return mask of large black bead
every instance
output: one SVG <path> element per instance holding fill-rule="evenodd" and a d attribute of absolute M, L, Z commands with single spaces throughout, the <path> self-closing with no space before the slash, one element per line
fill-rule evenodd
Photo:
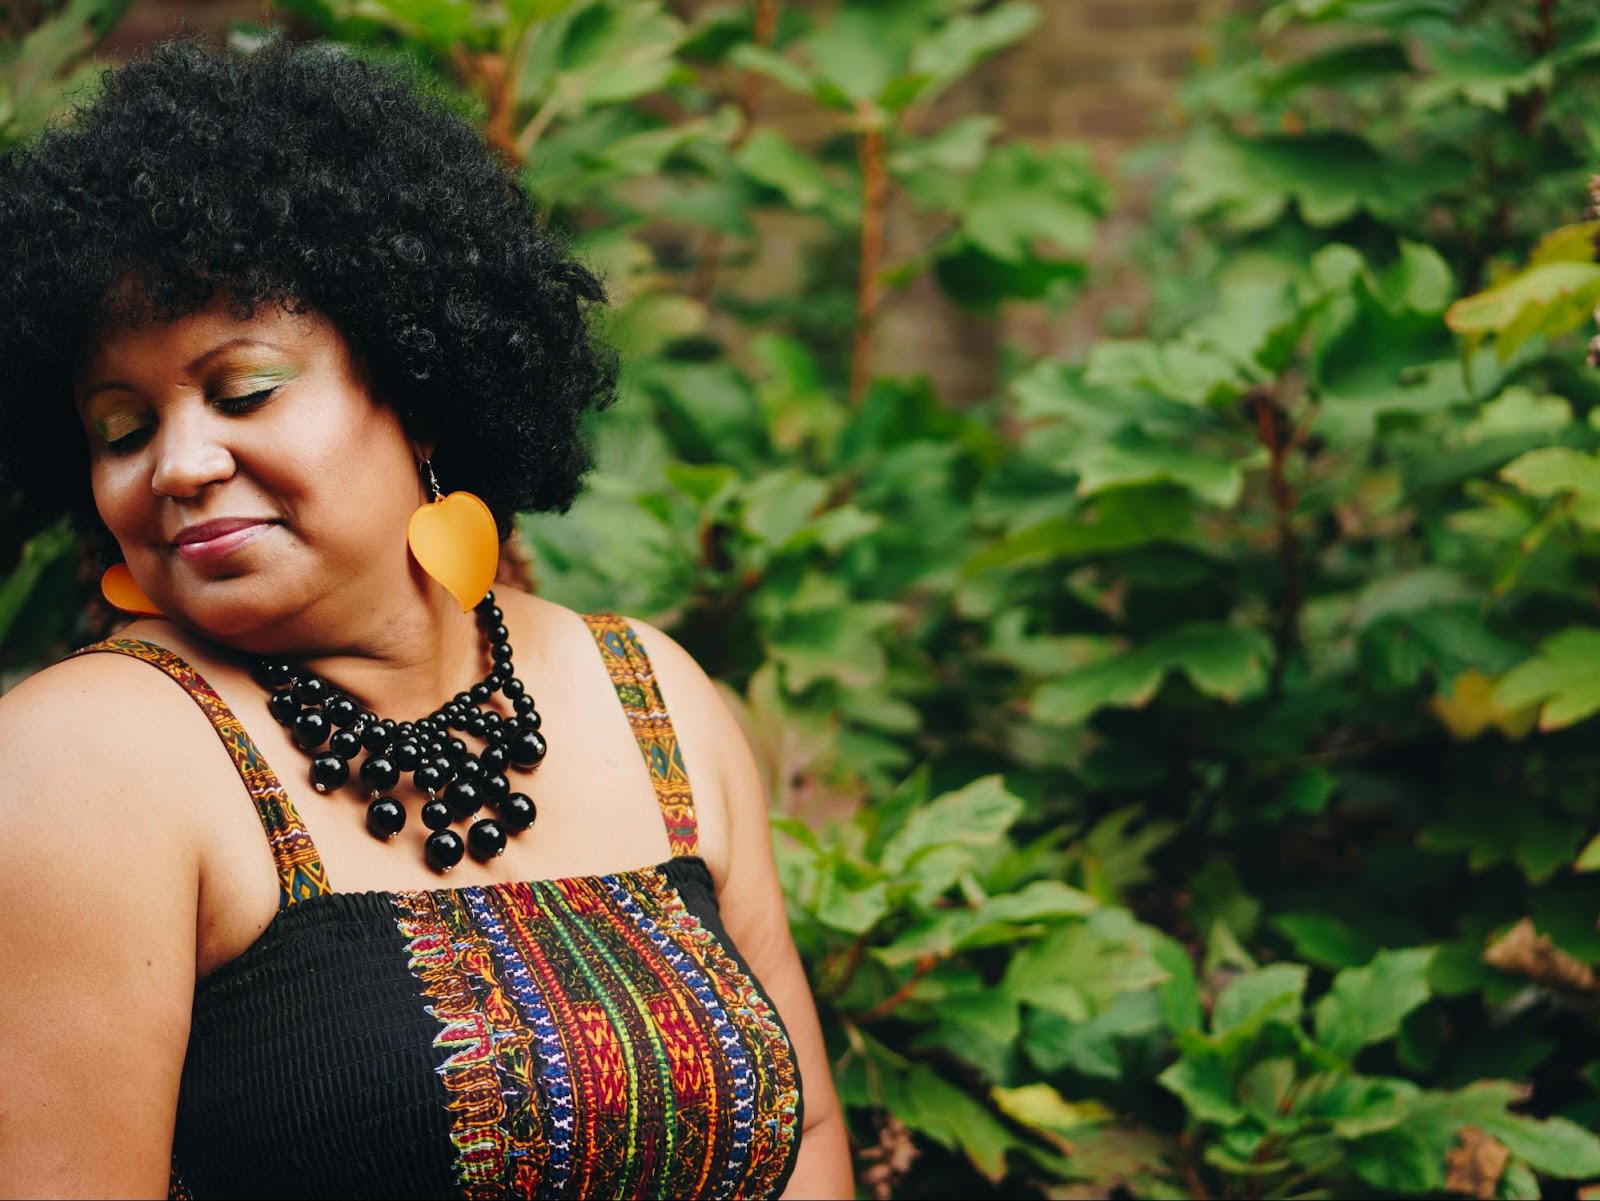
<path fill-rule="evenodd" d="M 510 786 L 507 777 L 501 773 L 492 773 L 484 776 L 481 782 L 488 803 L 497 807 L 510 794 Z"/>
<path fill-rule="evenodd" d="M 520 831 L 526 829 L 533 824 L 537 816 L 536 806 L 532 799 L 525 794 L 517 792 L 506 797 L 499 806 L 499 815 L 504 825 L 514 831 Z"/>
<path fill-rule="evenodd" d="M 425 763 L 413 771 L 413 783 L 418 790 L 431 794 L 436 792 L 444 785 L 444 780 L 437 768 L 430 763 Z"/>
<path fill-rule="evenodd" d="M 329 751 L 348 761 L 361 750 L 360 738 L 352 731 L 348 729 L 337 729 L 329 739 Z"/>
<path fill-rule="evenodd" d="M 311 761 L 310 776 L 313 785 L 318 792 L 327 792 L 343 787 L 349 777 L 349 768 L 345 759 L 335 753 L 326 753 L 315 756 Z"/>
<path fill-rule="evenodd" d="M 479 758 L 469 754 L 465 754 L 455 763 L 456 778 L 477 782 L 482 780 L 485 774 L 485 769 Z"/>
<path fill-rule="evenodd" d="M 366 825 L 370 833 L 381 839 L 391 838 L 402 830 L 406 822 L 406 811 L 393 797 L 377 797 L 367 808 Z"/>
<path fill-rule="evenodd" d="M 454 762 L 458 762 L 467 754 L 468 748 L 466 743 L 460 738 L 453 737 L 446 740 L 443 753 Z"/>
<path fill-rule="evenodd" d="M 429 866 L 440 872 L 447 872 L 461 860 L 464 850 L 463 839 L 452 830 L 442 829 L 430 834 L 425 843 L 425 858 Z"/>
<path fill-rule="evenodd" d="M 286 687 L 294 681 L 294 670 L 290 664 L 280 661 L 259 661 L 253 670 L 253 676 L 264 686 L 274 690 Z"/>
<path fill-rule="evenodd" d="M 524 769 L 537 766 L 545 756 L 548 746 L 542 735 L 532 730 L 519 730 L 505 746 L 513 764 Z"/>
<path fill-rule="evenodd" d="M 440 775 L 441 781 L 446 782 L 454 778 L 455 774 L 454 762 L 446 756 L 440 755 L 430 761 Z"/>
<path fill-rule="evenodd" d="M 387 750 L 394 741 L 394 732 L 380 723 L 369 721 L 363 727 L 360 737 L 361 745 L 370 752 Z"/>
<path fill-rule="evenodd" d="M 448 784 L 444 789 L 443 798 L 456 818 L 463 819 L 477 812 L 482 806 L 486 798 L 484 790 L 476 783 L 470 780 L 458 779 Z"/>
<path fill-rule="evenodd" d="M 443 800 L 432 800 L 423 805 L 420 815 L 423 822 L 430 830 L 440 830 L 449 827 L 454 818 L 448 805 Z"/>
<path fill-rule="evenodd" d="M 488 774 L 502 773 L 505 769 L 509 762 L 509 757 L 503 746 L 490 744 L 483 749 L 477 757 Z"/>
<path fill-rule="evenodd" d="M 293 693 L 302 704 L 317 704 L 326 698 L 331 691 L 327 683 L 319 677 L 312 675 L 308 675 L 296 681 L 293 688 Z"/>
<path fill-rule="evenodd" d="M 414 771 L 423 762 L 423 750 L 415 741 L 403 741 L 394 746 L 391 758 L 401 771 Z"/>
<path fill-rule="evenodd" d="M 371 791 L 382 793 L 395 786 L 400 777 L 400 769 L 393 760 L 381 755 L 368 756 L 361 765 L 359 773 L 362 785 Z"/>
<path fill-rule="evenodd" d="M 525 684 L 518 678 L 514 676 L 506 680 L 501 690 L 505 696 L 514 702 L 526 693 Z"/>
<path fill-rule="evenodd" d="M 285 726 L 291 726 L 302 707 L 291 692 L 284 691 L 275 693 L 269 697 L 268 704 L 269 712 L 278 723 Z"/>
<path fill-rule="evenodd" d="M 499 823 L 492 819 L 482 819 L 472 824 L 468 832 L 467 841 L 470 852 L 477 861 L 484 862 L 499 855 L 504 851 L 507 841 L 506 833 Z"/>
<path fill-rule="evenodd" d="M 307 710 L 299 713 L 294 719 L 291 728 L 291 736 L 296 745 L 305 751 L 321 746 L 327 739 L 331 728 L 327 718 L 319 711 Z"/>
<path fill-rule="evenodd" d="M 336 726 L 343 728 L 354 724 L 360 719 L 362 712 L 361 707 L 348 697 L 338 696 L 326 702 L 323 707 L 324 712 Z"/>

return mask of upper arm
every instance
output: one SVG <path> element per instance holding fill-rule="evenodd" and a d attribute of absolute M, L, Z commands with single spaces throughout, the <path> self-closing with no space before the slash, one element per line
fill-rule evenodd
<path fill-rule="evenodd" d="M 6 1088 L 0 1094 L 0 1192 L 10 1196 L 165 1195 L 168 1177 L 174 1115 L 194 987 L 198 865 L 193 834 L 158 788 L 164 761 L 172 789 L 173 701 L 194 708 L 182 691 L 137 664 L 98 655 L 53 667 L 0 699 L 0 950 L 6 981 L 6 1004 L 0 1011 L 0 1061 L 8 1065 Z"/>
<path fill-rule="evenodd" d="M 800 1195 L 854 1195 L 841 1117 L 813 995 L 790 931 L 775 862 L 765 789 L 757 763 L 741 728 L 716 687 L 688 654 L 662 632 L 634 621 L 644 638 L 691 776 L 702 837 L 702 852 L 713 875 L 723 926 L 777 1008 L 796 1052 L 803 1086 L 806 1131 L 828 1126 L 828 1139 L 813 1139 L 814 1155 L 827 1161 L 804 1163 L 806 1184 Z M 802 1171 L 798 1167 L 790 1191 L 800 1186 Z"/>

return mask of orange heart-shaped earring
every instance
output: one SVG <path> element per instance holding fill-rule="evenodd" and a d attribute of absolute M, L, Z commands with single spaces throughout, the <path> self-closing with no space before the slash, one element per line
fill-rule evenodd
<path fill-rule="evenodd" d="M 499 547 L 497 524 L 487 505 L 478 496 L 462 490 L 443 496 L 430 464 L 426 459 L 420 467 L 424 471 L 431 500 L 414 510 L 408 525 L 408 546 L 420 566 L 455 597 L 466 613 L 482 600 L 494 581 L 498 565 Z"/>
<path fill-rule="evenodd" d="M 101 584 L 102 594 L 109 604 L 122 611 L 143 616 L 164 616 L 148 597 L 134 578 L 126 563 L 117 563 L 108 568 L 102 575 Z"/>

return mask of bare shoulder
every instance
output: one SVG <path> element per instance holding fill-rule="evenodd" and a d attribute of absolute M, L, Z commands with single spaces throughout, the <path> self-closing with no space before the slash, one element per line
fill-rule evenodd
<path fill-rule="evenodd" d="M 627 618 L 649 657 L 693 784 L 702 855 L 719 885 L 727 879 L 741 831 L 756 828 L 765 840 L 767 824 L 766 798 L 751 748 L 720 687 L 677 641 L 646 621 Z"/>

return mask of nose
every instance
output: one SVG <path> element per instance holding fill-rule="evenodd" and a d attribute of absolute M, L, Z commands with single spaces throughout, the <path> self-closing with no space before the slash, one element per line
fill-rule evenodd
<path fill-rule="evenodd" d="M 155 435 L 156 451 L 152 488 L 155 494 L 180 498 L 193 498 L 207 485 L 230 478 L 236 469 L 234 459 L 223 438 L 223 429 L 201 406 L 170 406 Z"/>

